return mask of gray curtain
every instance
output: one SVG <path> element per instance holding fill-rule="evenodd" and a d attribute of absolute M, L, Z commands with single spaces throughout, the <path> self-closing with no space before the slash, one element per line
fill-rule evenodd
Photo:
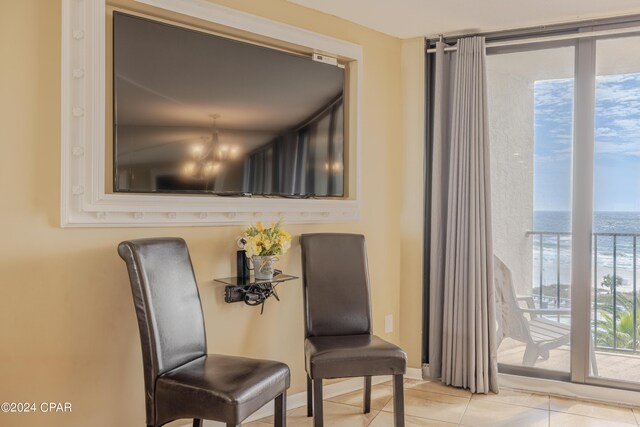
<path fill-rule="evenodd" d="M 431 234 L 430 250 L 429 365 L 431 375 L 446 384 L 470 389 L 474 393 L 498 392 L 494 298 L 488 127 L 486 93 L 485 44 L 483 36 L 459 39 L 457 52 L 444 52 L 445 43 L 436 44 L 434 125 L 432 165 Z"/>

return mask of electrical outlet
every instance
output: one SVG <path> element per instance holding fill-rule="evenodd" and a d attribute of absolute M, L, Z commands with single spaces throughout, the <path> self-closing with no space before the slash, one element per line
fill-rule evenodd
<path fill-rule="evenodd" d="M 389 314 L 385 316 L 385 333 L 392 333 L 393 331 L 393 315 L 391 314 Z"/>

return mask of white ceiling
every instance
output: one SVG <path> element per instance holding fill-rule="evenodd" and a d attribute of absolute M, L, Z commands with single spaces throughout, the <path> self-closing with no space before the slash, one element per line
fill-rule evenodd
<path fill-rule="evenodd" d="M 384 33 L 403 38 L 411 37 L 483 32 L 552 24 L 589 19 L 640 13 L 640 0 L 443 0 L 439 1 L 429 0 L 287 0 L 294 3 L 348 20 Z"/>

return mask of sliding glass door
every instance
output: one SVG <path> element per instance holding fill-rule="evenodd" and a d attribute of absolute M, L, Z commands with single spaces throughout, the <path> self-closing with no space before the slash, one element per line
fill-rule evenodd
<path fill-rule="evenodd" d="M 596 41 L 595 84 L 593 210 L 592 283 L 591 294 L 592 304 L 591 323 L 595 349 L 592 355 L 601 381 L 615 380 L 640 385 L 640 311 L 638 293 L 638 254 L 640 239 L 640 37 L 635 36 Z"/>
<path fill-rule="evenodd" d="M 498 307 L 499 337 L 498 361 L 502 372 L 520 372 L 568 379 L 571 365 L 571 249 L 573 122 L 574 86 L 574 46 L 547 47 L 517 52 L 494 53 L 487 58 L 489 114 L 490 119 L 492 204 L 495 263 L 499 300 Z"/>
<path fill-rule="evenodd" d="M 502 372 L 537 376 L 640 390 L 640 304 L 638 278 L 640 266 L 640 64 L 640 36 L 602 39 L 585 38 L 563 41 L 564 45 L 536 44 L 489 50 L 487 60 L 491 145 L 492 201 L 499 330 L 498 360 Z"/>

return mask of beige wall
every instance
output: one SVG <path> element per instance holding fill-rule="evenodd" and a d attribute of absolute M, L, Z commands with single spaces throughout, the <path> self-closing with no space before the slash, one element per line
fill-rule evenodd
<path fill-rule="evenodd" d="M 402 41 L 401 53 L 402 93 L 402 137 L 401 186 L 402 196 L 400 209 L 401 257 L 401 275 L 400 292 L 401 322 L 400 327 L 401 345 L 408 355 L 410 366 L 421 367 L 422 345 L 422 299 L 423 271 L 422 266 L 423 256 L 424 166 L 425 128 L 424 124 L 425 110 L 424 88 L 425 79 L 424 68 L 425 64 L 424 39 L 420 37 Z"/>
<path fill-rule="evenodd" d="M 2 180 L 2 208 L 0 260 L 0 401 L 64 401 L 73 403 L 72 414 L 0 415 L 0 425 L 93 426 L 144 426 L 143 375 L 137 327 L 124 263 L 116 255 L 116 244 L 125 239 L 155 236 L 181 236 L 189 243 L 203 303 L 210 352 L 279 359 L 287 363 L 292 369 L 292 394 L 304 390 L 302 303 L 300 280 L 282 286 L 280 303 L 269 301 L 262 317 L 256 308 L 222 302 L 223 288 L 211 279 L 233 274 L 234 241 L 242 227 L 66 229 L 59 228 L 60 156 L 60 5 L 58 0 L 0 0 L 0 176 Z M 375 334 L 407 347 L 412 366 L 419 366 L 419 344 L 418 269 L 410 274 L 401 273 L 401 267 L 420 268 L 419 233 L 413 232 L 408 221 L 418 221 L 422 202 L 412 199 L 423 190 L 417 169 L 402 173 L 408 160 L 412 168 L 421 168 L 410 146 L 423 143 L 413 129 L 423 127 L 420 115 L 406 117 L 405 113 L 422 102 L 416 91 L 408 101 L 403 94 L 420 89 L 421 75 L 400 70 L 413 62 L 407 60 L 408 48 L 399 40 L 333 17 L 278 0 L 220 0 L 221 4 L 363 45 L 364 71 L 362 122 L 363 161 L 362 218 L 358 223 L 286 227 L 295 235 L 315 231 L 359 232 L 367 235 Z M 296 240 L 291 252 L 281 259 L 283 270 L 300 275 L 300 251 Z M 392 334 L 384 334 L 384 315 L 394 314 L 396 328 Z M 402 191 L 408 181 L 416 193 Z M 401 299 L 401 290 L 413 293 Z"/>

